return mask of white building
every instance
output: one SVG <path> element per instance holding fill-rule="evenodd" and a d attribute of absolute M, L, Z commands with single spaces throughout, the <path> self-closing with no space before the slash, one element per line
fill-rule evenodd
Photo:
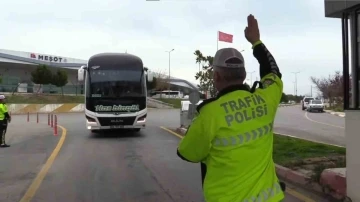
<path fill-rule="evenodd" d="M 64 88 L 64 93 L 79 94 L 83 94 L 83 88 L 82 83 L 77 81 L 77 69 L 81 66 L 87 64 L 87 60 L 71 58 L 63 56 L 39 53 L 8 50 L 0 49 L 0 76 L 2 79 L 2 83 L 0 83 L 0 92 L 12 92 L 17 87 L 19 83 L 27 84 L 29 86 L 27 92 L 31 93 L 32 91 L 31 72 L 35 70 L 39 64 L 48 65 L 54 72 L 59 69 L 64 69 L 68 74 L 68 84 Z M 184 91 L 189 91 L 190 89 L 197 88 L 197 85 L 182 79 L 171 77 L 170 82 L 171 88 Z M 44 87 L 43 92 L 52 92 L 56 93 L 56 88 L 49 88 Z"/>
<path fill-rule="evenodd" d="M 85 60 L 77 59 L 73 58 L 54 55 L 31 52 L 27 52 L 8 50 L 0 49 L 0 76 L 2 79 L 1 87 L 0 88 L 0 92 L 6 92 L 11 91 L 20 83 L 25 83 L 29 85 L 27 92 L 32 92 L 31 72 L 35 70 L 37 66 L 42 64 L 47 65 L 55 71 L 60 68 L 65 70 L 68 74 L 68 87 L 64 87 L 65 93 L 75 93 L 82 94 L 82 85 L 79 84 L 77 80 L 77 69 L 82 65 L 86 64 L 88 62 Z M 46 89 L 43 90 L 46 92 Z"/>

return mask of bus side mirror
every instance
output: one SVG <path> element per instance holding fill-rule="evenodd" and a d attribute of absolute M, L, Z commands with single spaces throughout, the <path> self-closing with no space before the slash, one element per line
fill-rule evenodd
<path fill-rule="evenodd" d="M 148 82 L 152 82 L 153 80 L 153 73 L 151 72 L 147 72 L 147 78 Z"/>
<path fill-rule="evenodd" d="M 85 66 L 82 66 L 82 68 L 81 66 L 79 70 L 78 68 L 78 81 L 83 81 L 84 80 Z"/>

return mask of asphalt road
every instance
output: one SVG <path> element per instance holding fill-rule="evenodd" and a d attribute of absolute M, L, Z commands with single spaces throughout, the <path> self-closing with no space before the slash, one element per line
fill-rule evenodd
<path fill-rule="evenodd" d="M 178 144 L 179 138 L 163 130 L 159 126 L 174 128 L 179 126 L 180 117 L 177 110 L 150 110 L 147 128 L 138 133 L 123 133 L 116 132 L 108 134 L 91 134 L 85 129 L 84 114 L 58 114 L 58 123 L 67 129 L 66 139 L 58 155 L 31 201 L 36 202 L 62 201 L 73 202 L 111 202 L 128 201 L 135 202 L 140 201 L 153 202 L 199 202 L 203 201 L 200 177 L 200 170 L 199 165 L 185 162 L 178 158 L 175 151 Z M 0 150 L 0 154 L 7 161 L 11 162 L 4 170 L 1 166 L 0 179 L 1 184 L 18 185 L 17 189 L 0 190 L 0 201 L 9 202 L 18 201 L 25 192 L 26 188 L 35 177 L 42 165 L 50 154 L 49 148 L 53 148 L 60 137 L 53 137 L 48 127 L 40 124 L 43 132 L 37 132 L 24 127 L 27 123 L 25 116 L 15 116 L 19 123 L 24 122 L 23 126 L 17 123 L 16 129 L 26 134 L 25 130 L 42 137 L 36 142 L 26 135 L 20 135 L 22 140 L 15 138 L 9 140 L 13 147 Z M 304 114 L 301 110 L 289 107 L 280 110 L 278 122 L 285 113 Z M 318 202 L 325 201 L 300 189 L 289 185 L 297 193 L 303 193 Z M 286 202 L 295 202 L 306 201 L 299 199 L 293 193 L 286 196 Z M 10 158 L 9 153 L 16 155 L 23 153 L 29 154 L 20 159 Z M 41 122 L 46 122 L 46 116 L 42 115 L 40 118 Z M 291 125 L 282 124 L 284 128 L 291 127 Z M 35 115 L 30 119 L 35 122 Z M 40 156 L 35 158 L 31 154 Z M 298 128 L 308 127 L 305 125 Z M 16 171 L 18 175 L 14 178 Z M 22 141 L 22 144 L 15 144 Z"/>
<path fill-rule="evenodd" d="M 8 131 L 6 135 L 6 143 L 12 146 L 8 148 L 0 148 L 0 202 L 14 202 L 19 201 L 22 196 L 25 192 L 40 170 L 42 166 L 46 161 L 53 150 L 58 141 L 59 137 L 55 137 L 50 127 L 45 124 L 41 124 L 27 123 L 25 117 L 14 116 L 12 121 L 8 127 Z"/>
<path fill-rule="evenodd" d="M 274 131 L 280 133 L 293 136 L 299 137 L 305 139 L 313 140 L 336 145 L 345 146 L 345 118 L 332 115 L 328 113 L 307 112 L 301 110 L 301 106 L 293 106 L 289 107 L 282 107 L 278 110 L 274 126 Z"/>

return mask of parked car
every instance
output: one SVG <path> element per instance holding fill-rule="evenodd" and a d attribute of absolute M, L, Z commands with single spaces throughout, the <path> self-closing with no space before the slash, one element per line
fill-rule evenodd
<path fill-rule="evenodd" d="M 322 100 L 310 100 L 309 105 L 308 103 L 307 111 L 311 112 L 314 111 L 324 112 L 324 107 L 325 109 L 324 102 L 323 104 Z"/>
<path fill-rule="evenodd" d="M 302 105 L 300 106 L 302 106 L 302 110 L 303 110 L 307 109 L 308 103 L 309 105 L 309 101 L 314 100 L 316 99 L 313 97 L 304 97 L 302 101 L 301 100 Z"/>

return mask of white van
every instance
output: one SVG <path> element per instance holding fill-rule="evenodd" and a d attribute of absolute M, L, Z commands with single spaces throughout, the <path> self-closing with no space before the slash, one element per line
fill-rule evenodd
<path fill-rule="evenodd" d="M 311 100 L 315 100 L 315 98 L 313 97 L 304 97 L 302 101 L 301 100 L 302 104 L 301 107 L 302 105 L 302 110 L 303 110 L 307 109 L 308 105 Z"/>

